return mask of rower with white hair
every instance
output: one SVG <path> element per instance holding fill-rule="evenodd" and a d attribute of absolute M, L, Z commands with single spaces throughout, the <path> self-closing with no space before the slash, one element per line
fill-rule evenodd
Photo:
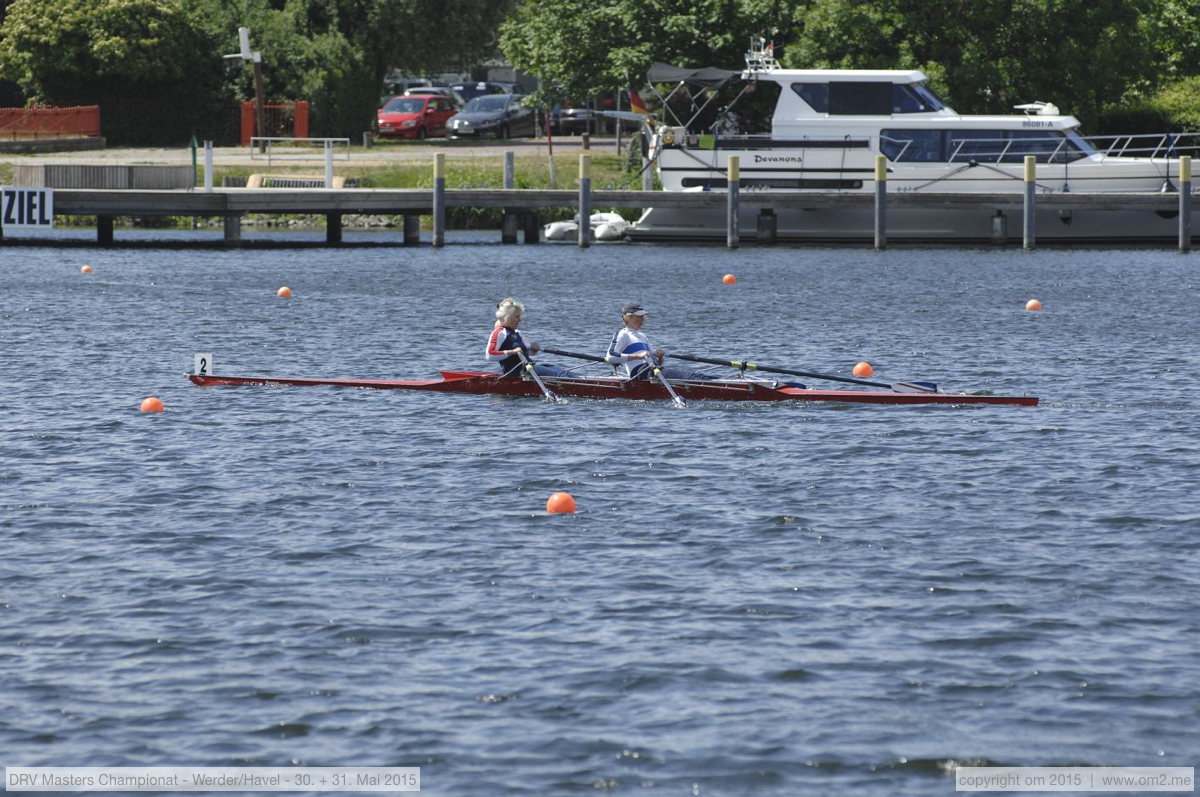
<path fill-rule="evenodd" d="M 496 320 L 486 346 L 485 356 L 488 361 L 499 363 L 503 375 L 507 377 L 520 377 L 524 359 L 529 359 L 541 349 L 536 342 L 526 342 L 518 328 L 521 322 L 525 308 L 522 303 L 510 297 L 503 300 L 497 305 L 495 314 Z M 538 363 L 534 365 L 534 371 L 538 376 L 557 377 L 571 376 L 570 371 L 554 365 Z"/>

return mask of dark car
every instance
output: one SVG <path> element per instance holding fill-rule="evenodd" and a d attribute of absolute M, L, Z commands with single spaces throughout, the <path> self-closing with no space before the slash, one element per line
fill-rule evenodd
<path fill-rule="evenodd" d="M 449 98 L 434 94 L 392 97 L 377 113 L 377 134 L 381 137 L 424 139 L 431 136 L 442 136 L 446 134 L 446 124 L 457 110 Z"/>
<path fill-rule="evenodd" d="M 598 100 L 591 100 L 577 104 L 569 102 L 554 108 L 551 117 L 552 129 L 556 134 L 573 135 L 584 133 L 595 134 L 605 132 L 611 125 L 611 121 L 598 114 L 596 110 L 614 110 L 615 102 L 610 96 Z"/>
<path fill-rule="evenodd" d="M 525 135 L 532 136 L 536 134 L 536 115 L 533 110 L 525 106 L 523 95 L 509 94 L 485 94 L 472 99 L 463 109 L 448 122 L 448 134 L 449 138 L 494 136 L 499 139 Z"/>
<path fill-rule="evenodd" d="M 515 93 L 512 84 L 492 82 L 469 82 L 452 84 L 450 87 L 468 101 L 478 96 L 488 94 L 508 94 Z"/>

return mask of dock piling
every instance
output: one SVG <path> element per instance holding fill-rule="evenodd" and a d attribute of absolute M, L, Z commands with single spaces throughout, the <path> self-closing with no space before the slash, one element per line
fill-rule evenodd
<path fill-rule="evenodd" d="M 727 247 L 732 249 L 739 247 L 739 199 L 740 177 L 740 160 L 738 156 L 729 156 L 727 170 Z"/>
<path fill-rule="evenodd" d="M 1184 155 L 1179 158 L 1179 176 L 1180 180 L 1179 197 L 1179 223 L 1178 248 L 1181 253 L 1189 253 L 1191 246 L 1191 205 L 1192 183 L 1192 161 L 1191 156 Z"/>
<path fill-rule="evenodd" d="M 591 213 L 591 191 L 590 168 L 590 156 L 586 151 L 579 155 L 579 204 L 578 245 L 582 248 L 586 248 L 590 245 L 591 233 L 590 219 Z"/>
<path fill-rule="evenodd" d="M 223 217 L 224 239 L 225 244 L 231 246 L 238 246 L 241 242 L 241 215 L 227 215 Z"/>
<path fill-rule="evenodd" d="M 445 195 L 445 153 L 436 153 L 434 160 L 433 220 L 433 246 L 439 248 L 445 245 L 445 210 L 446 206 Z"/>
<path fill-rule="evenodd" d="M 1036 157 L 1032 155 L 1025 155 L 1024 160 L 1024 194 L 1023 217 L 1023 249 L 1028 250 L 1035 248 L 1036 176 Z"/>
<path fill-rule="evenodd" d="M 407 213 L 403 215 L 403 241 L 406 246 L 414 246 L 420 244 L 420 215 L 413 213 Z"/>
<path fill-rule="evenodd" d="M 513 244 L 517 243 L 517 236 L 519 224 L 519 215 L 506 208 L 502 213 L 501 220 L 501 244 Z"/>
<path fill-rule="evenodd" d="M 537 213 L 532 211 L 523 214 L 524 234 L 524 243 L 529 244 L 535 244 L 540 242 L 541 224 Z"/>
<path fill-rule="evenodd" d="M 875 159 L 875 172 L 874 233 L 874 249 L 881 250 L 886 248 L 887 240 L 886 225 L 887 187 L 887 158 L 882 155 L 877 155 Z"/>

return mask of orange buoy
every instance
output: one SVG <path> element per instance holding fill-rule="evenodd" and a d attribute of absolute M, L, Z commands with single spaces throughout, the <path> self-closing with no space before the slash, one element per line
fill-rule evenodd
<path fill-rule="evenodd" d="M 277 291 L 277 296 L 284 298 L 291 298 L 293 294 L 292 289 L 286 286 L 282 286 Z"/>
<path fill-rule="evenodd" d="M 548 500 L 546 506 L 547 512 L 552 514 L 561 513 L 574 513 L 576 509 L 575 500 L 571 494 L 564 492 L 558 492 L 551 495 Z"/>
<path fill-rule="evenodd" d="M 92 266 L 84 264 L 81 268 L 81 272 L 85 274 L 89 274 L 93 272 Z"/>
<path fill-rule="evenodd" d="M 867 362 L 863 361 L 856 364 L 852 372 L 855 377 L 863 378 L 873 376 L 873 367 Z"/>
<path fill-rule="evenodd" d="M 737 280 L 734 274 L 728 273 L 722 279 L 723 284 L 736 284 Z"/>
<path fill-rule="evenodd" d="M 160 399 L 152 396 L 144 399 L 140 406 L 140 412 L 160 412 L 164 411 L 164 405 Z"/>
<path fill-rule="evenodd" d="M 1031 299 L 1026 303 L 1025 308 L 1028 311 L 1041 311 L 1043 308 L 1041 303 L 1036 299 Z"/>

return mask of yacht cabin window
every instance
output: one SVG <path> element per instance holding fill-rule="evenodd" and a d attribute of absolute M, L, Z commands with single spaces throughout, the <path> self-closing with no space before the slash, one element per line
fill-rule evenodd
<path fill-rule="evenodd" d="M 1091 148 L 1075 131 L 1045 130 L 955 129 L 947 130 L 882 129 L 880 137 L 880 152 L 894 162 L 1021 163 L 1026 155 L 1034 155 L 1039 163 L 1062 163 L 1077 160 L 1091 154 Z"/>
<path fill-rule="evenodd" d="M 923 84 L 895 84 L 888 82 L 839 82 L 826 83 L 793 83 L 791 87 L 815 112 L 836 115 L 878 115 L 889 116 L 893 114 L 924 113 L 940 110 L 946 106 Z"/>

